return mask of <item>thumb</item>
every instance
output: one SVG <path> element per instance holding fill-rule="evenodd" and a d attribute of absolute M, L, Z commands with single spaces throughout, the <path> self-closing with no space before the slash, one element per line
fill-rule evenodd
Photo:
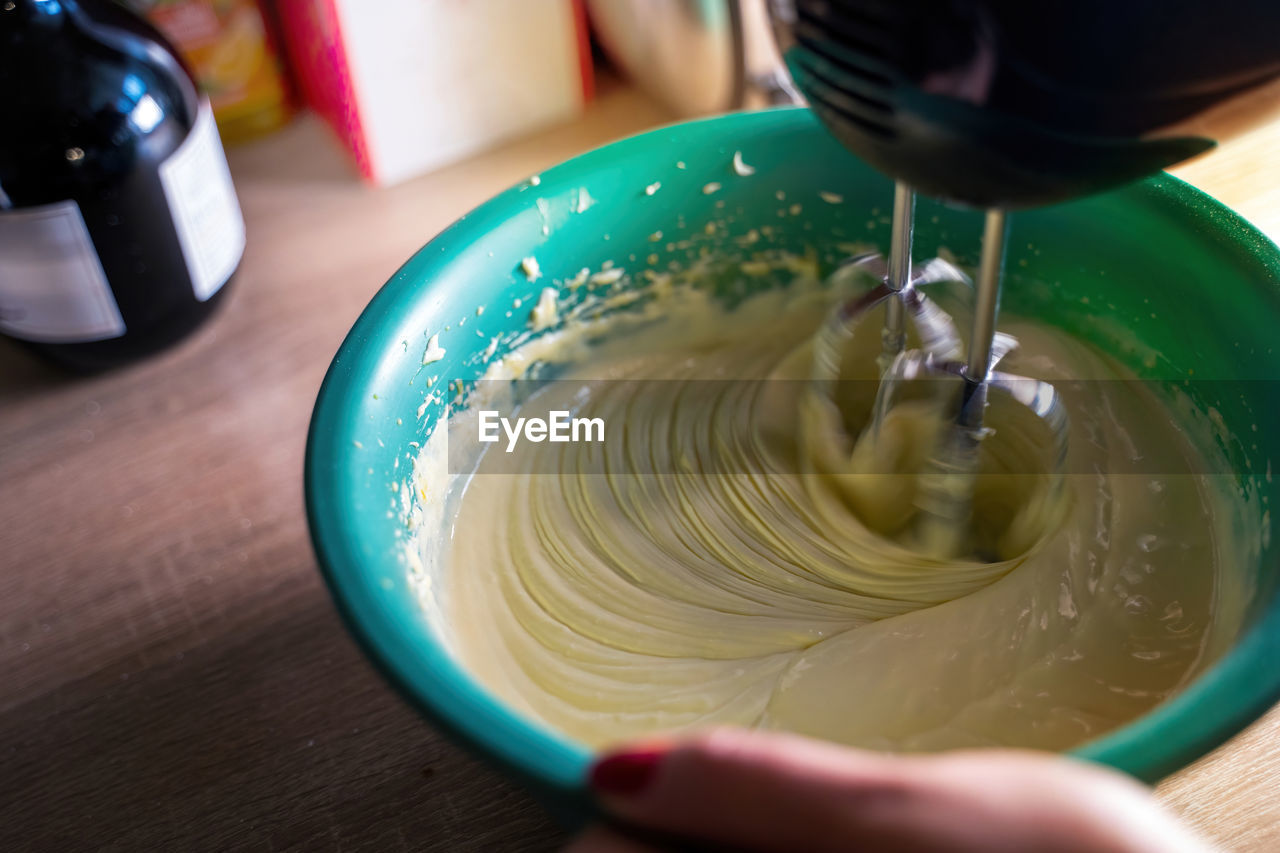
<path fill-rule="evenodd" d="M 747 850 L 845 850 L 858 847 L 904 851 L 1115 851 L 1119 853 L 1154 851 L 1201 851 L 1206 849 L 1154 805 L 1145 789 L 1119 774 L 1060 757 L 1010 751 L 970 752 L 918 757 L 894 756 L 855 750 L 790 735 L 723 728 L 681 743 L 648 742 L 607 755 L 594 766 L 590 783 L 606 809 L 628 824 L 663 833 Z"/>
<path fill-rule="evenodd" d="M 680 743 L 648 742 L 607 755 L 594 766 L 590 782 L 605 808 L 628 823 L 656 831 L 750 849 L 771 850 L 807 850 L 844 847 L 866 834 L 851 835 L 851 815 L 857 812 L 885 812 L 912 793 L 895 760 L 872 753 L 841 749 L 799 737 L 721 728 Z"/>

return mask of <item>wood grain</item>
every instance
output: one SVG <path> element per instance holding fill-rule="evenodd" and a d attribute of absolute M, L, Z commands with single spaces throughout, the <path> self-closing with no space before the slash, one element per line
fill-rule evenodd
<path fill-rule="evenodd" d="M 181 346 L 137 367 L 94 378 L 68 378 L 0 341 L 0 850 L 544 850 L 564 837 L 525 794 L 441 738 L 395 697 L 361 657 L 341 626 L 315 569 L 302 513 L 301 470 L 307 419 L 323 373 L 344 334 L 373 293 L 416 248 L 466 210 L 522 177 L 586 149 L 667 119 L 662 111 L 632 91 L 606 91 L 585 119 L 393 189 L 379 190 L 360 185 L 325 130 L 307 118 L 268 140 L 230 153 L 251 240 L 234 291 L 220 315 Z M 1280 813 L 1271 796 L 1280 777 L 1280 715 L 1275 714 L 1161 789 L 1166 800 L 1209 834 L 1239 850 L 1280 850 Z M 1257 169 L 1280 139 L 1280 129 L 1234 141 L 1233 159 L 1192 164 L 1186 175 L 1280 234 L 1280 173 L 1260 181 Z"/>

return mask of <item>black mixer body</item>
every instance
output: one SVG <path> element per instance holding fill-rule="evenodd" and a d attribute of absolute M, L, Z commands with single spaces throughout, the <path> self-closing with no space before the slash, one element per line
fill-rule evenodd
<path fill-rule="evenodd" d="M 1213 147 L 1215 141 L 1185 128 L 1196 117 L 1246 97 L 1280 76 L 1280 0 L 856 0 L 772 0 L 781 45 L 795 81 L 821 120 L 847 147 L 881 171 L 923 193 L 979 207 L 1012 209 L 1042 205 L 1096 192 L 1147 175 Z"/>

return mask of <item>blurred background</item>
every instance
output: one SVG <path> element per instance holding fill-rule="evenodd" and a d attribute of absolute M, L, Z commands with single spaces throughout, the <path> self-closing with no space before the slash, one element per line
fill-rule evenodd
<path fill-rule="evenodd" d="M 398 183 L 581 114 L 593 100 L 598 77 L 606 95 L 621 77 L 635 83 L 673 116 L 687 117 L 792 100 L 769 25 L 765 0 L 488 0 L 482 3 L 393 0 L 372 4 L 346 0 L 127 0 L 126 5 L 150 19 L 184 54 L 212 102 L 223 141 L 232 144 L 264 137 L 286 126 L 302 110 L 313 112 L 334 130 L 363 177 L 380 186 Z"/>

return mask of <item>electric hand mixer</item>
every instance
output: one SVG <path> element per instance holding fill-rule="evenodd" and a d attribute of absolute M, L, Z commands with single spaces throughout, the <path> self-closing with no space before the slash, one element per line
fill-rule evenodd
<path fill-rule="evenodd" d="M 858 320 L 876 305 L 885 304 L 880 390 L 873 419 L 876 429 L 899 382 L 922 376 L 958 376 L 960 388 L 949 415 L 951 424 L 933 452 L 917 498 L 919 543 L 938 558 L 956 555 L 968 526 L 989 387 L 1002 388 L 1045 420 L 1065 454 L 1066 416 L 1052 385 L 997 373 L 993 367 L 1017 342 L 996 330 L 1009 210 L 1059 202 L 1134 180 L 1212 148 L 1215 142 L 1185 129 L 1204 114 L 1246 107 L 1255 116 L 1280 98 L 1263 85 L 1280 76 L 1280 4 L 1273 0 L 1230 0 L 1220 3 L 1179 0 L 771 0 L 781 49 L 797 86 L 825 126 L 849 149 L 896 181 L 889 257 L 867 255 L 849 260 L 881 281 L 873 291 L 834 310 L 815 341 L 815 380 L 835 381 L 840 349 Z M 987 210 L 967 353 L 949 316 L 921 293 L 921 286 L 963 275 L 937 258 L 912 271 L 913 217 L 916 191 Z M 913 324 L 923 345 L 906 351 L 906 323 Z"/>

